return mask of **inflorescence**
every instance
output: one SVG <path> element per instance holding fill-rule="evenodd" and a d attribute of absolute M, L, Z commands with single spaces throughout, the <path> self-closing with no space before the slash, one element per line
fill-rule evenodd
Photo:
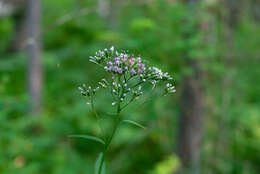
<path fill-rule="evenodd" d="M 84 83 L 79 89 L 83 96 L 93 97 L 99 89 L 104 88 L 104 89 L 108 88 L 113 96 L 112 106 L 125 102 L 128 95 L 128 100 L 126 105 L 130 104 L 134 99 L 136 99 L 143 94 L 142 86 L 147 83 L 154 87 L 161 82 L 166 82 L 165 89 L 165 94 L 173 93 L 176 91 L 175 88 L 171 82 L 172 78 L 169 74 L 156 67 L 148 67 L 143 60 L 139 57 L 135 57 L 124 52 L 119 52 L 114 49 L 114 47 L 109 48 L 111 49 L 106 49 L 98 51 L 95 56 L 90 56 L 90 61 L 102 67 L 105 71 L 111 75 L 109 80 L 104 78 L 99 82 L 97 87 L 93 87 L 89 86 L 87 87 Z"/>

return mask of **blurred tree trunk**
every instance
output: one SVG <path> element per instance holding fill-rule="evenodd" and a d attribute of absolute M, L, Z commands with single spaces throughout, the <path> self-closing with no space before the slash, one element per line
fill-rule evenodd
<path fill-rule="evenodd" d="M 105 19 L 107 19 L 109 15 L 110 11 L 110 0 L 98 0 L 98 11 L 99 15 Z"/>
<path fill-rule="evenodd" d="M 40 5 L 40 0 L 27 0 L 26 8 L 27 14 L 26 12 L 27 24 L 27 49 L 29 58 L 28 67 L 28 78 L 29 94 L 31 98 L 31 106 L 30 104 L 32 114 L 37 115 L 40 113 L 41 109 L 41 96 L 42 80 L 43 76 L 41 64 L 41 48 L 40 27 L 40 18 L 41 14 Z"/>
<path fill-rule="evenodd" d="M 222 16 L 223 20 L 224 23 L 222 24 L 226 25 L 226 32 L 225 32 L 226 34 L 231 36 L 231 32 L 227 30 L 230 30 L 235 27 L 238 23 L 240 18 L 241 12 L 242 3 L 244 5 L 245 5 L 242 0 L 224 0 L 226 1 L 221 1 L 223 5 L 223 12 Z M 232 39 L 228 36 L 227 40 L 232 42 Z"/>
<path fill-rule="evenodd" d="M 112 30 L 116 30 L 118 27 L 120 19 L 120 12 L 122 5 L 125 1 L 126 0 L 111 0 L 111 3 L 109 17 L 109 26 Z"/>
<path fill-rule="evenodd" d="M 30 109 L 32 113 L 36 115 L 40 113 L 41 107 L 41 94 L 42 80 L 41 57 L 40 22 L 40 0 L 0 0 L 0 17 L 7 16 L 11 15 L 14 19 L 15 26 L 15 30 L 13 38 L 10 46 L 7 51 L 19 51 L 23 49 L 26 45 L 29 57 L 28 64 L 28 78 L 29 94 L 31 98 Z"/>
<path fill-rule="evenodd" d="M 178 154 L 182 162 L 182 166 L 188 174 L 190 170 L 194 174 L 198 173 L 199 169 L 200 158 L 201 150 L 202 128 L 202 124 L 204 115 L 204 111 L 203 107 L 204 103 L 203 96 L 203 90 L 201 84 L 201 77 L 202 77 L 198 63 L 196 60 L 192 60 L 187 63 L 193 70 L 193 75 L 187 76 L 183 79 L 181 97 L 181 105 L 179 126 L 178 147 Z"/>
<path fill-rule="evenodd" d="M 185 52 L 186 62 L 186 66 L 191 69 L 193 73 L 184 77 L 182 84 L 182 89 L 180 99 L 181 106 L 180 109 L 179 126 L 178 141 L 178 154 L 182 163 L 182 169 L 178 172 L 181 174 L 186 173 L 199 174 L 200 164 L 201 145 L 202 137 L 202 132 L 204 113 L 204 103 L 203 90 L 201 82 L 202 78 L 202 72 L 200 68 L 200 61 L 195 58 L 197 57 L 189 57 Z M 195 8 L 199 2 L 199 0 L 186 0 L 184 1 L 191 9 L 191 15 L 195 15 Z M 191 33 L 186 33 L 185 39 L 189 40 L 191 36 Z M 191 32 L 196 32 L 195 30 Z M 187 18 L 187 22 L 189 22 Z"/>
<path fill-rule="evenodd" d="M 260 20 L 260 1 L 258 0 L 252 0 L 251 4 L 251 8 L 252 10 L 253 16 L 256 20 L 257 21 L 259 22 Z"/>

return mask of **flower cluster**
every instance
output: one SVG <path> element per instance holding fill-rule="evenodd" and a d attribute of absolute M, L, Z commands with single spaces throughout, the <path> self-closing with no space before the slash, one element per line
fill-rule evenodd
<path fill-rule="evenodd" d="M 87 86 L 84 84 L 79 87 L 81 94 L 86 97 L 91 98 L 89 103 L 99 123 L 102 136 L 102 139 L 96 137 L 85 135 L 77 135 L 73 137 L 81 137 L 95 141 L 100 143 L 104 145 L 104 150 L 101 155 L 100 163 L 96 173 L 101 174 L 102 172 L 102 167 L 105 160 L 105 154 L 114 136 L 117 129 L 122 122 L 132 124 L 139 127 L 144 128 L 143 126 L 133 121 L 129 120 L 124 120 L 120 114 L 122 110 L 136 99 L 138 99 L 143 93 L 143 86 L 147 84 L 152 86 L 152 89 L 159 85 L 159 83 L 165 83 L 164 90 L 164 94 L 175 93 L 175 88 L 171 82 L 172 78 L 169 74 L 156 67 L 150 67 L 139 57 L 134 56 L 129 54 L 125 52 L 119 52 L 114 49 L 114 47 L 109 48 L 111 49 L 106 49 L 96 52 L 95 56 L 90 56 L 90 61 L 98 65 L 110 75 L 100 81 L 96 87 Z M 101 124 L 100 124 L 101 120 L 98 113 L 96 112 L 94 107 L 93 98 L 99 89 L 104 89 L 109 90 L 112 97 L 112 105 L 117 107 L 114 119 L 115 119 L 111 135 L 107 138 L 102 128 Z"/>
<path fill-rule="evenodd" d="M 146 68 L 144 63 L 142 63 L 142 61 L 140 57 L 136 59 L 137 58 L 127 58 L 130 56 L 126 55 L 128 54 L 122 53 L 110 61 L 107 62 L 107 66 L 104 67 L 105 70 L 115 73 L 122 74 L 129 72 L 130 72 L 131 76 L 132 75 L 140 74 L 144 72 Z"/>
<path fill-rule="evenodd" d="M 139 96 L 143 94 L 142 90 L 142 86 L 146 83 L 151 84 L 153 88 L 160 82 L 168 82 L 165 86 L 165 94 L 171 93 L 175 93 L 175 87 L 169 82 L 173 79 L 169 74 L 156 67 L 148 67 L 144 61 L 140 57 L 136 57 L 125 52 L 120 52 L 116 51 L 114 47 L 109 48 L 111 49 L 106 49 L 98 51 L 95 56 L 90 56 L 90 61 L 100 66 L 111 75 L 111 80 L 102 79 L 98 84 L 100 85 L 95 88 L 89 87 L 88 88 L 84 85 L 78 88 L 83 96 L 91 96 L 95 95 L 96 91 L 102 88 L 109 88 L 113 97 L 114 101 L 112 103 L 113 106 L 124 102 L 127 96 L 132 96 L 128 99 L 128 103 L 139 97 Z"/>

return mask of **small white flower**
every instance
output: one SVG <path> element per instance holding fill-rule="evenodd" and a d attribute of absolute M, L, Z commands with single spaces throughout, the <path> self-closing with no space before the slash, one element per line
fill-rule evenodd
<path fill-rule="evenodd" d="M 110 49 L 111 52 L 114 52 L 114 47 L 113 45 Z"/>

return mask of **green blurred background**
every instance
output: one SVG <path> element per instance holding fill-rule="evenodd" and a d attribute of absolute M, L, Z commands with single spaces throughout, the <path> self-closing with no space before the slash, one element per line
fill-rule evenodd
<path fill-rule="evenodd" d="M 41 62 L 42 80 L 39 102 L 40 109 L 32 113 L 33 97 L 28 86 L 31 76 L 33 66 L 30 62 L 33 58 L 26 48 L 27 41 L 24 26 L 31 26 L 26 22 L 28 7 L 26 0 L 0 0 L 0 174 L 93 174 L 95 161 L 102 147 L 94 142 L 78 139 L 68 139 L 68 134 L 84 134 L 99 135 L 96 121 L 85 99 L 80 96 L 77 87 L 82 84 L 96 84 L 103 75 L 102 71 L 88 61 L 89 56 L 94 54 L 97 50 L 112 46 L 140 55 L 151 63 L 167 71 L 173 76 L 177 92 L 171 96 L 164 97 L 148 94 L 151 100 L 140 100 L 123 113 L 127 117 L 146 125 L 146 130 L 127 125 L 122 126 L 116 136 L 110 149 L 106 164 L 107 174 L 182 174 L 186 173 L 211 174 L 260 174 L 260 3 L 256 0 L 99 0 L 42 0 L 40 4 L 41 10 L 41 41 L 42 49 L 39 55 Z M 111 103 L 104 101 L 101 94 L 97 103 L 101 111 L 111 107 Z"/>

